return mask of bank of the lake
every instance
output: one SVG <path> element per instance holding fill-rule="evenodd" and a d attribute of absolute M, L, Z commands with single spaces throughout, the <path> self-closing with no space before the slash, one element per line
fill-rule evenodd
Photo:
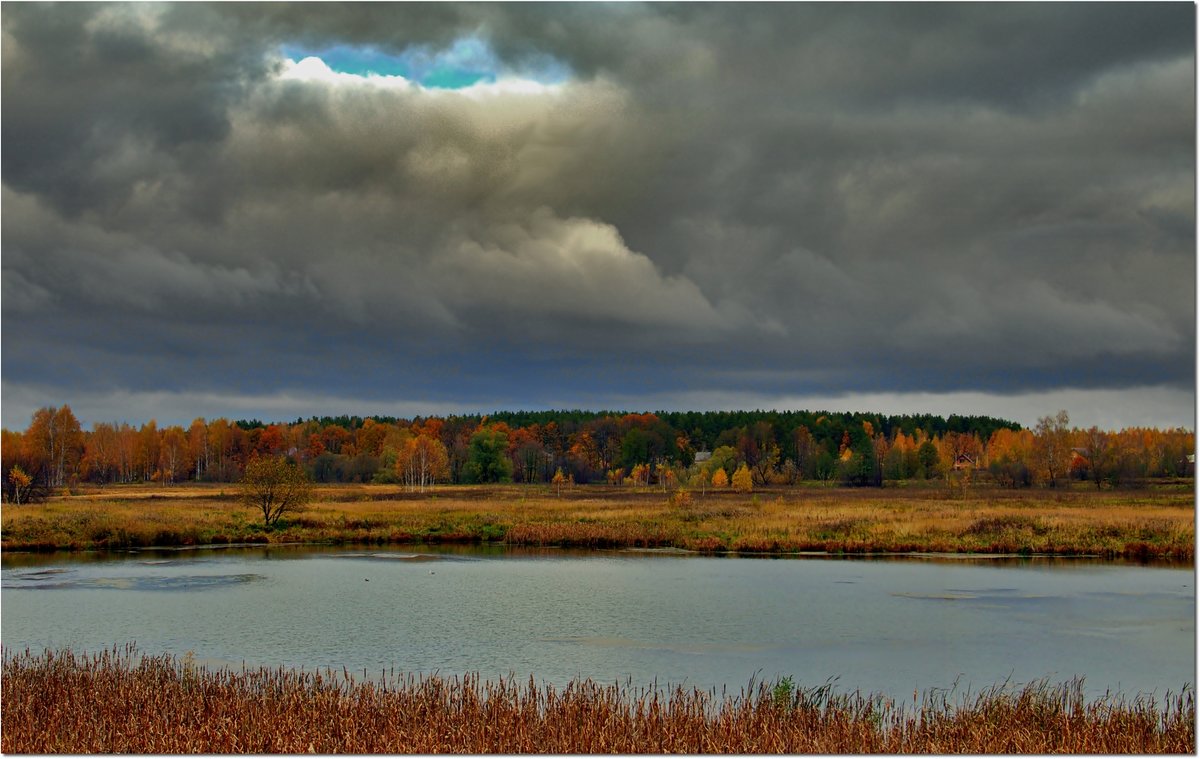
<path fill-rule="evenodd" d="M 248 543 L 397 544 L 490 544 L 600 548 L 625 547 L 675 548 L 711 553 L 768 553 L 819 552 L 857 554 L 928 552 L 1079 556 L 1191 562 L 1194 557 L 1194 493 L 1186 483 L 1170 488 L 1100 491 L 1081 483 L 1055 490 L 976 489 L 957 492 L 935 487 L 852 489 L 811 486 L 749 493 L 693 492 L 684 497 L 659 490 L 581 486 L 556 491 L 543 486 L 441 487 L 414 494 L 393 486 L 320 486 L 315 501 L 268 529 L 254 511 L 238 504 L 235 485 L 111 486 L 61 494 L 42 504 L 3 507 L 3 550 L 77 550 Z"/>

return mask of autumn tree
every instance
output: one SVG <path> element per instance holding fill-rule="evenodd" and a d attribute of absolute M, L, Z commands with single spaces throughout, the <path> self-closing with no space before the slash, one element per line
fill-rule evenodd
<path fill-rule="evenodd" d="M 1055 487 L 1058 479 L 1066 473 L 1070 458 L 1070 445 L 1069 416 L 1065 410 L 1060 410 L 1054 417 L 1046 416 L 1039 419 L 1034 431 L 1035 435 L 1035 449 L 1039 466 L 1046 474 L 1050 487 Z"/>
<path fill-rule="evenodd" d="M 138 478 L 145 482 L 158 479 L 155 475 L 158 470 L 158 464 L 161 442 L 156 420 L 152 419 L 141 427 L 137 434 L 135 444 L 135 463 L 138 473 Z"/>
<path fill-rule="evenodd" d="M 980 466 L 983 451 L 981 443 L 974 434 L 962 433 L 950 431 L 942 439 L 942 445 L 945 455 L 945 462 L 949 468 L 976 468 Z"/>
<path fill-rule="evenodd" d="M 753 476 L 750 469 L 746 464 L 742 464 L 735 472 L 731 481 L 732 487 L 736 492 L 747 493 L 753 489 Z"/>
<path fill-rule="evenodd" d="M 883 460 L 883 475 L 884 479 L 905 480 L 912 478 L 918 473 L 919 467 L 917 456 L 918 444 L 913 436 L 907 434 L 900 430 L 896 430 Z"/>
<path fill-rule="evenodd" d="M 305 472 L 285 457 L 258 457 L 247 463 L 240 484 L 240 500 L 247 506 L 261 511 L 265 526 L 269 527 L 277 522 L 283 514 L 296 511 L 312 499 L 312 485 Z"/>
<path fill-rule="evenodd" d="M 678 477 L 672 469 L 664 464 L 660 464 L 657 470 L 658 479 L 659 483 L 662 487 L 664 492 L 674 487 L 678 481 Z"/>
<path fill-rule="evenodd" d="M 513 471 L 518 475 L 520 481 L 529 483 L 541 480 L 547 458 L 547 454 L 537 424 L 529 427 L 513 430 L 509 438 L 508 449 L 508 454 L 513 466 Z"/>
<path fill-rule="evenodd" d="M 14 465 L 8 474 L 8 481 L 10 488 L 10 501 L 16 505 L 20 505 L 24 499 L 28 499 L 29 492 L 33 482 L 33 478 L 28 474 L 18 465 Z"/>
<path fill-rule="evenodd" d="M 988 469 L 1000 484 L 1009 487 L 1028 486 L 1032 484 L 1034 479 L 1034 434 L 1028 430 L 1015 431 L 1007 428 L 999 428 L 992 435 L 987 444 Z"/>
<path fill-rule="evenodd" d="M 50 487 L 61 487 L 74 472 L 83 452 L 83 438 L 80 425 L 69 406 L 65 405 L 59 408 L 51 407 L 41 408 L 34 413 L 30 426 L 25 434 L 28 443 L 38 456 L 47 462 L 48 479 Z"/>
<path fill-rule="evenodd" d="M 82 477 L 102 484 L 112 482 L 118 475 L 118 432 L 115 424 L 95 423 L 90 434 L 86 436 L 80 466 Z"/>
<path fill-rule="evenodd" d="M 422 492 L 440 480 L 445 481 L 449 476 L 449 459 L 445 446 L 439 439 L 433 438 L 424 433 L 408 440 L 397 454 L 395 469 L 397 475 L 405 484 L 409 490 L 418 490 Z"/>
<path fill-rule="evenodd" d="M 2 454 L 3 494 L 5 500 L 13 504 L 28 503 L 44 500 L 49 495 L 48 474 L 48 467 L 45 460 L 37 456 L 22 433 L 3 429 L 0 447 Z"/>
<path fill-rule="evenodd" d="M 723 468 L 717 468 L 713 474 L 711 481 L 714 489 L 722 489 L 729 486 L 729 479 Z"/>
<path fill-rule="evenodd" d="M 382 452 L 389 425 L 380 424 L 373 419 L 367 418 L 354 433 L 354 440 L 357 453 L 379 458 Z"/>
<path fill-rule="evenodd" d="M 180 426 L 172 426 L 163 431 L 159 452 L 159 465 L 158 469 L 161 474 L 161 479 L 166 482 L 173 483 L 185 476 L 188 458 L 187 437 Z"/>
<path fill-rule="evenodd" d="M 737 452 L 732 446 L 719 446 L 713 451 L 709 460 L 705 465 L 707 470 L 715 474 L 716 469 L 722 469 L 725 473 L 727 482 L 729 477 L 736 469 L 738 465 Z"/>
<path fill-rule="evenodd" d="M 1110 466 L 1114 463 L 1115 443 L 1115 436 L 1094 426 L 1079 433 L 1081 453 L 1086 460 L 1088 468 L 1088 474 L 1098 489 L 1110 474 Z"/>

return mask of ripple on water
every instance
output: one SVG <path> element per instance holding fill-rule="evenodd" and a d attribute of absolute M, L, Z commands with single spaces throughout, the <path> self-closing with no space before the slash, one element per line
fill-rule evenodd
<path fill-rule="evenodd" d="M 105 589 L 147 591 L 198 591 L 221 588 L 265 579 L 263 575 L 245 573 L 243 574 L 214 575 L 150 576 L 56 578 L 32 577 L 28 575 L 4 578 L 3 589 Z"/>
<path fill-rule="evenodd" d="M 410 562 L 423 562 L 444 561 L 446 557 L 426 554 L 378 553 L 338 553 L 336 554 L 328 554 L 326 558 L 347 559 L 376 560 Z"/>

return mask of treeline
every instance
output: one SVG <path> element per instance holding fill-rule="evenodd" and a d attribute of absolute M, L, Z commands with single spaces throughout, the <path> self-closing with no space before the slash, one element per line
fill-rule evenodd
<path fill-rule="evenodd" d="M 286 456 L 305 468 L 314 481 L 400 483 L 419 490 L 435 483 L 525 482 L 536 483 L 599 482 L 693 488 L 792 485 L 804 480 L 877 487 L 886 481 L 941 478 L 956 482 L 983 478 L 1011 487 L 1055 485 L 1070 477 L 1093 479 L 1098 486 L 1191 475 L 1194 434 L 1188 430 L 1128 429 L 1115 432 L 1070 428 L 1066 412 L 1042 419 L 1033 431 L 992 417 L 772 411 L 635 413 L 572 411 L 517 412 L 408 419 L 348 416 L 299 419 L 292 423 L 197 418 L 188 426 L 159 427 L 153 420 L 136 428 L 126 423 L 98 423 L 84 431 L 68 406 L 38 409 L 25 432 L 3 430 L 4 496 L 19 504 L 51 489 L 82 483 L 237 481 L 248 461 L 261 456 Z"/>

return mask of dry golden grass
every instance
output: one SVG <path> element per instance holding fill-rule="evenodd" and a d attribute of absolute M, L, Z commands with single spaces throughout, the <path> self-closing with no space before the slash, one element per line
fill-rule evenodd
<path fill-rule="evenodd" d="M 1195 697 L 1190 689 L 1161 703 L 1111 697 L 1085 702 L 1079 682 L 1053 688 L 1043 683 L 1016 690 L 996 688 L 957 703 L 931 697 L 900 706 L 884 698 L 834 694 L 828 688 L 796 689 L 784 683 L 748 689 L 734 698 L 680 688 L 667 692 L 575 681 L 564 688 L 512 681 L 484 682 L 477 678 L 391 677 L 358 684 L 336 673 L 314 674 L 286 670 L 212 671 L 164 656 L 140 657 L 131 649 L 78 657 L 68 652 L 3 655 L 4 704 L 0 748 L 6 753 L 697 753 L 1189 753 L 1195 750 Z"/>
<path fill-rule="evenodd" d="M 953 496 L 945 490 L 906 488 L 871 489 L 803 488 L 743 494 L 723 493 L 693 494 L 685 506 L 659 490 L 576 486 L 560 497 L 538 486 L 440 487 L 423 494 L 407 493 L 394 486 L 322 486 L 306 510 L 286 516 L 276 528 L 264 529 L 257 514 L 237 503 L 235 486 L 194 485 L 169 488 L 113 487 L 57 497 L 44 504 L 4 508 L 3 545 L 6 550 L 196 545 L 249 542 L 430 543 L 502 542 L 507 544 L 588 547 L 670 547 L 713 552 L 961 552 L 1073 555 L 1190 561 L 1194 558 L 1194 502 L 1191 490 L 1096 491 L 1088 488 L 1016 491 L 981 488 Z"/>

